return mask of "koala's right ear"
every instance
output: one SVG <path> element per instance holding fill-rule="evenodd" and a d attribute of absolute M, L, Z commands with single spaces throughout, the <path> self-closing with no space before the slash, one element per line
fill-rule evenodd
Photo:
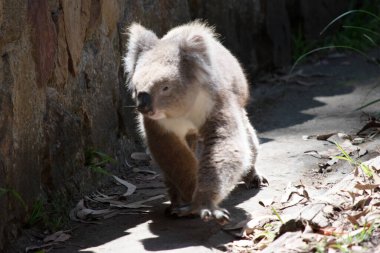
<path fill-rule="evenodd" d="M 188 37 L 184 38 L 184 39 L 180 45 L 180 47 L 183 52 L 185 56 L 191 56 L 198 55 L 202 57 L 208 64 L 209 62 L 208 49 L 207 42 L 207 38 L 202 34 L 190 34 Z"/>
<path fill-rule="evenodd" d="M 154 32 L 145 28 L 141 24 L 133 23 L 128 29 L 129 39 L 127 45 L 127 53 L 124 59 L 124 64 L 125 72 L 129 74 L 129 78 L 132 76 L 135 69 L 136 63 L 141 53 L 150 49 L 158 42 L 158 38 Z"/>

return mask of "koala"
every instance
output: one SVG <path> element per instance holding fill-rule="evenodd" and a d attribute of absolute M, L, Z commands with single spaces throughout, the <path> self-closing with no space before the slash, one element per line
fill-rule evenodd
<path fill-rule="evenodd" d="M 225 199 L 242 178 L 248 187 L 258 187 L 268 181 L 256 172 L 255 167 L 259 143 L 256 133 L 249 120 L 245 108 L 250 95 L 246 77 L 238 61 L 218 40 L 212 28 L 202 22 L 196 21 L 172 29 L 159 40 L 154 32 L 134 23 L 128 28 L 129 40 L 127 44 L 127 52 L 124 58 L 125 71 L 128 76 L 128 87 L 139 111 L 138 124 L 152 156 L 163 172 L 171 203 L 169 213 L 177 216 L 198 215 L 205 221 L 213 219 L 223 224 L 230 220 L 230 213 L 218 205 Z"/>

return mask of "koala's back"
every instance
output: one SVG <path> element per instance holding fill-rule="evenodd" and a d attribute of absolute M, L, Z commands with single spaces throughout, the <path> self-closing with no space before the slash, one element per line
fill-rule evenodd
<path fill-rule="evenodd" d="M 211 80 L 210 84 L 217 93 L 228 91 L 236 95 L 240 105 L 245 106 L 249 97 L 249 91 L 247 79 L 240 64 L 236 58 L 232 55 L 230 51 L 223 46 L 219 41 L 213 29 L 200 22 L 192 22 L 192 23 L 177 27 L 168 32 L 162 39 L 162 41 L 168 40 L 169 41 L 180 41 L 187 37 L 191 37 L 195 34 L 201 35 L 207 42 L 207 53 L 209 62 L 204 64 L 210 64 L 209 68 L 211 76 Z"/>

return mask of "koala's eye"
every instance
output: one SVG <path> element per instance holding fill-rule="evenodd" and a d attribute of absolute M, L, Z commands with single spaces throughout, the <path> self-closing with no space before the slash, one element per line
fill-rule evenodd
<path fill-rule="evenodd" d="M 166 86 L 162 88 L 162 91 L 166 91 L 170 89 L 168 88 L 170 87 Z"/>

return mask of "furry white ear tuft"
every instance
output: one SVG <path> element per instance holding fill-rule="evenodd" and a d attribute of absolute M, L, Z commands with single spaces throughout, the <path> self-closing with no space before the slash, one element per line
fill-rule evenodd
<path fill-rule="evenodd" d="M 158 38 L 154 32 L 145 28 L 141 24 L 133 23 L 128 29 L 129 39 L 127 45 L 127 53 L 124 59 L 124 64 L 125 72 L 129 74 L 130 76 L 133 75 L 136 63 L 141 53 L 150 49 L 158 42 Z"/>
<path fill-rule="evenodd" d="M 202 55 L 206 53 L 207 49 L 207 46 L 205 38 L 202 35 L 198 34 L 193 34 L 191 35 L 185 39 L 181 45 L 181 49 L 187 54 L 197 53 L 202 54 Z"/>

